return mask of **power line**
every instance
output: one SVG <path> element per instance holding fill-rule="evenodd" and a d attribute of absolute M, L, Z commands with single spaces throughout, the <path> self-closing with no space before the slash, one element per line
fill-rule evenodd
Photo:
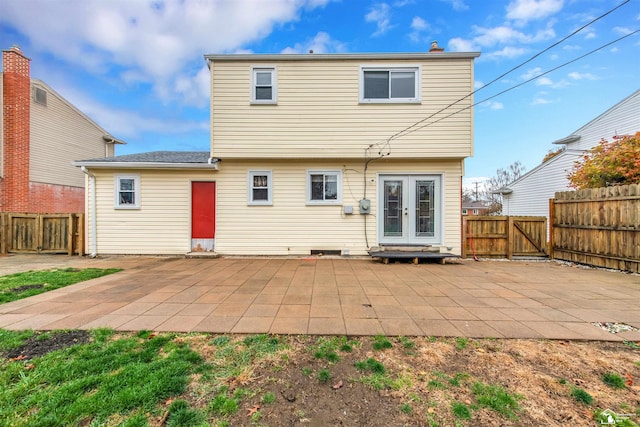
<path fill-rule="evenodd" d="M 401 136 L 405 136 L 416 131 L 450 117 L 494 98 L 519 87 L 568 65 L 584 58 L 594 53 L 620 41 L 624 39 L 640 32 L 640 30 L 636 30 L 619 38 L 603 45 L 584 54 L 538 75 L 513 86 L 482 100 L 440 118 L 432 122 L 427 123 L 421 126 L 408 130 Z M 436 113 L 430 115 L 427 119 L 433 117 Z M 443 111 L 445 109 L 438 111 L 438 113 Z M 425 119 L 418 123 L 423 123 Z"/>
<path fill-rule="evenodd" d="M 416 130 L 410 130 L 453 106 L 472 96 L 481 90 L 486 88 L 523 66 L 532 61 L 536 58 L 574 36 L 581 31 L 599 20 L 612 13 L 619 8 L 631 1 L 632 0 L 626 0 L 615 7 L 602 14 L 558 41 L 549 46 L 518 65 L 510 69 L 501 75 L 495 78 L 485 85 L 471 92 L 463 97 L 405 128 L 397 132 L 387 139 L 388 142 L 405 134 L 411 133 Z M 469 108 L 466 108 L 459 111 L 463 111 Z M 424 128 L 422 126 L 417 129 Z"/>

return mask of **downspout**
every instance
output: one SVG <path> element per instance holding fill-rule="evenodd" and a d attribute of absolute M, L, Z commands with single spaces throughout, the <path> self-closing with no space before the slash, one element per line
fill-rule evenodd
<path fill-rule="evenodd" d="M 82 172 L 86 174 L 90 178 L 91 198 L 91 204 L 90 208 L 91 212 L 91 230 L 92 240 L 90 257 L 94 259 L 97 255 L 97 221 L 96 223 L 97 216 L 96 205 L 97 207 L 96 198 L 96 179 L 95 175 L 88 171 L 86 167 L 82 166 L 81 168 Z"/>

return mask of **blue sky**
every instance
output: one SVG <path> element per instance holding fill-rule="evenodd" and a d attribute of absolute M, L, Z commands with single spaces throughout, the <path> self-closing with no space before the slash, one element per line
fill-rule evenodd
<path fill-rule="evenodd" d="M 624 5 L 560 45 L 480 91 L 475 96 L 476 103 L 630 33 L 640 29 L 640 0 L 583 0 L 236 0 L 103 0 L 0 0 L 0 48 L 5 49 L 17 44 L 32 61 L 32 77 L 43 80 L 115 136 L 128 142 L 116 154 L 124 154 L 160 150 L 209 150 L 208 75 L 203 55 L 209 53 L 304 53 L 312 49 L 317 53 L 352 52 L 425 52 L 433 39 L 448 51 L 477 51 L 481 53 L 475 64 L 475 83 L 477 89 L 614 7 Z M 550 142 L 565 137 L 640 87 L 640 34 L 635 34 L 561 69 L 475 107 L 475 156 L 466 160 L 466 182 L 477 181 L 518 160 L 530 171 L 553 146 Z"/>

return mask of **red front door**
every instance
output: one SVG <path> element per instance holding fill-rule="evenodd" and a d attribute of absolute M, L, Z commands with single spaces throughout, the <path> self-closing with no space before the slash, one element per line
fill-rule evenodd
<path fill-rule="evenodd" d="M 191 247 L 192 251 L 214 251 L 215 227 L 215 182 L 192 182 L 192 204 L 191 208 L 192 216 L 192 238 Z"/>

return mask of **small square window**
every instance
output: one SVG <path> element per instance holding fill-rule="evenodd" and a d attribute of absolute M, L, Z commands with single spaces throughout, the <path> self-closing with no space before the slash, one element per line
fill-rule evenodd
<path fill-rule="evenodd" d="M 253 205 L 272 205 L 272 176 L 271 171 L 249 171 L 248 178 L 248 204 Z"/>
<path fill-rule="evenodd" d="M 139 209 L 139 199 L 140 189 L 139 176 L 115 176 L 115 208 L 120 209 Z"/>
<path fill-rule="evenodd" d="M 276 69 L 273 67 L 267 67 L 263 68 L 252 68 L 252 84 L 251 103 L 258 104 L 275 104 L 277 101 L 277 85 L 276 87 L 277 80 Z"/>
<path fill-rule="evenodd" d="M 341 204 L 341 171 L 308 171 L 307 174 L 307 203 L 312 204 Z"/>

